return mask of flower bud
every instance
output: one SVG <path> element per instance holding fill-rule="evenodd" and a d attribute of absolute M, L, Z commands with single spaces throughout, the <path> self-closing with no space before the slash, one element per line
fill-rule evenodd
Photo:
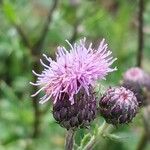
<path fill-rule="evenodd" d="M 123 82 L 122 86 L 132 91 L 135 95 L 139 104 L 139 106 L 147 105 L 146 104 L 146 97 L 144 93 L 144 89 L 150 89 L 150 77 L 145 71 L 140 68 L 136 67 L 135 67 L 128 69 L 124 74 L 123 78 Z"/>
<path fill-rule="evenodd" d="M 127 123 L 131 122 L 132 120 L 135 116 L 137 112 L 138 108 L 138 103 L 136 98 L 133 92 L 123 87 L 112 87 L 114 88 L 109 88 L 104 95 L 100 100 L 99 104 L 100 110 L 101 115 L 105 118 L 106 122 L 111 124 L 116 125 L 120 124 Z"/>
<path fill-rule="evenodd" d="M 124 73 L 123 78 L 124 81 L 129 81 L 137 83 L 142 87 L 144 87 L 148 89 L 150 89 L 150 75 L 142 69 L 137 67 L 134 67 L 129 69 Z"/>

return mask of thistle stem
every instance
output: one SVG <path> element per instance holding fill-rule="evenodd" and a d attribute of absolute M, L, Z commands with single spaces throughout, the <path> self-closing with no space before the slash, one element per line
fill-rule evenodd
<path fill-rule="evenodd" d="M 144 44 L 143 28 L 143 19 L 144 5 L 144 0 L 139 0 L 139 6 L 138 21 L 138 25 L 139 23 L 138 30 L 138 45 L 137 60 L 137 66 L 140 67 L 142 66 L 143 50 Z"/>
<path fill-rule="evenodd" d="M 34 116 L 33 127 L 33 131 L 32 136 L 33 138 L 37 138 L 40 132 L 40 121 L 41 115 L 39 107 L 38 98 L 38 96 L 37 96 L 32 100 L 33 112 Z M 38 73 L 39 69 L 40 68 L 35 67 L 39 65 L 35 65 L 39 63 L 39 62 L 36 61 L 36 62 L 33 63 L 33 70 L 36 70 Z M 37 89 L 35 87 L 33 90 L 33 93 L 35 93 Z M 36 78 L 34 75 L 34 82 L 36 82 Z"/>
<path fill-rule="evenodd" d="M 84 150 L 92 150 L 97 143 L 98 143 L 100 138 L 104 133 L 109 126 L 109 123 L 108 125 L 105 121 L 102 126 L 99 127 L 98 132 L 97 134 L 92 136 L 91 139 L 83 149 Z"/>
<path fill-rule="evenodd" d="M 137 150 L 144 150 L 146 146 L 147 142 L 148 137 L 147 139 L 147 134 L 144 130 L 143 133 L 139 142 L 138 147 L 137 145 Z"/>
<path fill-rule="evenodd" d="M 137 60 L 137 65 L 138 67 L 142 67 L 143 50 L 144 44 L 144 40 L 143 27 L 143 23 L 144 25 L 143 21 L 144 5 L 144 0 L 139 0 L 139 7 L 138 22 L 139 23 L 138 30 L 138 45 Z M 148 140 L 147 129 L 146 125 L 145 124 L 144 130 L 138 145 L 137 150 L 142 150 L 144 149 L 146 145 Z M 143 109 L 146 111 L 146 108 Z"/>
<path fill-rule="evenodd" d="M 75 131 L 71 129 L 70 128 L 67 132 L 66 138 L 65 149 L 66 150 L 73 150 L 74 140 L 74 135 Z"/>

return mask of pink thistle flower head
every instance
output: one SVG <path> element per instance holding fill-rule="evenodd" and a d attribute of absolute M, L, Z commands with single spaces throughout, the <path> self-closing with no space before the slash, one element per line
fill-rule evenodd
<path fill-rule="evenodd" d="M 124 82 L 127 82 L 131 84 L 132 86 L 134 83 L 139 84 L 140 87 L 145 87 L 149 92 L 150 88 L 150 75 L 142 69 L 138 67 L 134 67 L 130 68 L 124 73 L 123 78 Z"/>
<path fill-rule="evenodd" d="M 134 67 L 129 69 L 125 72 L 124 77 L 125 78 L 123 79 L 128 80 L 135 82 L 141 82 L 142 81 L 143 83 L 144 76 L 145 74 L 143 70 L 137 67 Z"/>
<path fill-rule="evenodd" d="M 101 41 L 99 45 L 97 50 L 93 49 L 92 46 L 92 42 L 87 48 L 86 45 L 86 40 L 85 38 L 76 43 L 73 46 L 67 41 L 70 47 L 70 49 L 68 52 L 65 47 L 58 47 L 57 50 L 56 56 L 56 60 L 53 60 L 44 54 L 42 55 L 45 57 L 49 64 L 48 65 L 44 64 L 42 60 L 40 60 L 41 64 L 45 67 L 41 74 L 37 74 L 34 70 L 33 73 L 34 74 L 38 77 L 36 83 L 34 83 L 30 82 L 30 84 L 41 87 L 39 91 L 38 91 L 34 94 L 31 96 L 36 96 L 40 91 L 44 91 L 45 95 L 41 98 L 40 99 L 40 103 L 44 103 L 50 99 L 51 97 L 56 104 L 57 100 L 60 100 L 62 93 L 67 93 L 69 97 L 69 101 L 73 104 L 74 104 L 74 95 L 78 93 L 81 88 L 85 90 L 88 95 L 89 93 L 89 88 L 94 85 L 95 81 L 99 79 L 99 80 L 104 79 L 107 74 L 116 70 L 116 66 L 114 69 L 110 67 L 116 59 L 117 58 L 110 57 L 112 52 L 107 49 L 107 44 L 106 44 L 104 39 Z"/>

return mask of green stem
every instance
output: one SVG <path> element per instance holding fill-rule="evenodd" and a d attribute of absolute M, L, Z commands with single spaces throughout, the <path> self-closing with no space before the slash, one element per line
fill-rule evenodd
<path fill-rule="evenodd" d="M 94 147 L 99 141 L 100 136 L 102 136 L 108 127 L 110 125 L 108 124 L 105 122 L 104 121 L 103 125 L 98 128 L 98 133 L 97 134 L 92 136 L 90 140 L 87 144 L 83 149 L 84 150 L 90 150 L 94 148 Z"/>
<path fill-rule="evenodd" d="M 83 150 L 91 150 L 94 145 L 95 145 L 96 141 L 96 137 L 94 136 L 92 136 L 91 140 L 90 140 L 86 146 L 85 146 Z"/>
<path fill-rule="evenodd" d="M 147 134 L 144 130 L 140 140 L 136 150 L 144 150 L 146 146 L 146 144 L 148 140 Z"/>

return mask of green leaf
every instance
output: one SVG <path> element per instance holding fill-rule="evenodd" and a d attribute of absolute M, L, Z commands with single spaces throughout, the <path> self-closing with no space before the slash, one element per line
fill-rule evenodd
<path fill-rule="evenodd" d="M 20 21 L 17 14 L 16 13 L 14 6 L 8 1 L 6 0 L 3 2 L 3 9 L 4 13 L 10 22 L 14 23 L 15 24 L 19 24 L 20 22 Z"/>
<path fill-rule="evenodd" d="M 120 142 L 127 137 L 122 137 L 118 135 L 114 134 L 104 134 L 103 136 L 111 140 L 115 141 Z"/>
<path fill-rule="evenodd" d="M 81 148 L 85 146 L 87 144 L 91 137 L 91 134 L 89 133 L 85 135 L 81 142 Z"/>
<path fill-rule="evenodd" d="M 0 84 L 0 89 L 5 96 L 5 97 L 14 102 L 16 102 L 16 104 L 18 104 L 17 101 L 19 101 L 18 97 L 16 96 L 12 88 L 7 85 L 4 81 L 1 81 Z"/>

